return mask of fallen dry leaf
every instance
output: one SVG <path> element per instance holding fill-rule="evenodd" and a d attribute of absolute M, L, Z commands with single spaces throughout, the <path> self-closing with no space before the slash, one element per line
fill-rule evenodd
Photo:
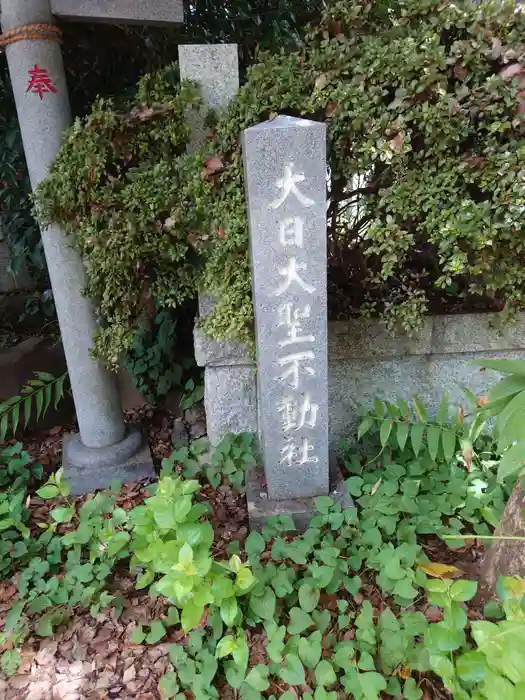
<path fill-rule="evenodd" d="M 225 166 L 223 162 L 220 157 L 216 156 L 210 156 L 205 161 L 205 174 L 209 176 L 217 173 L 223 170 Z"/>
<path fill-rule="evenodd" d="M 336 112 L 339 106 L 339 103 L 334 101 L 330 101 L 332 102 L 329 102 L 325 110 L 325 116 L 328 118 L 332 117 L 335 112 Z"/>
<path fill-rule="evenodd" d="M 314 85 L 316 90 L 322 90 L 328 85 L 329 81 L 329 77 L 327 73 L 322 73 L 316 78 L 315 83 Z"/>
<path fill-rule="evenodd" d="M 402 133 L 398 133 L 394 138 L 389 141 L 389 146 L 391 150 L 397 153 L 401 152 L 403 150 L 404 142 L 404 136 Z"/>
<path fill-rule="evenodd" d="M 514 63 L 507 66 L 500 71 L 499 75 L 505 80 L 509 80 L 523 72 L 523 67 L 518 63 Z"/>
<path fill-rule="evenodd" d="M 417 568 L 432 577 L 444 579 L 456 578 L 464 574 L 458 567 L 437 562 L 430 562 L 428 563 L 418 564 Z"/>

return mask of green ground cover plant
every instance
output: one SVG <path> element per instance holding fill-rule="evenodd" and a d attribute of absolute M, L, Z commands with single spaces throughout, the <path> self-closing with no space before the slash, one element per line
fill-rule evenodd
<path fill-rule="evenodd" d="M 359 700 L 377 700 L 388 697 L 421 700 L 440 679 L 457 700 L 519 700 L 523 687 L 522 639 L 525 632 L 522 608 L 525 584 L 517 578 L 502 579 L 498 587 L 499 602 L 490 600 L 480 618 L 467 615 L 478 585 L 453 564 L 456 549 L 495 529 L 514 481 L 498 477 L 499 458 L 490 435 L 476 435 L 477 412 L 470 417 L 450 407 L 445 397 L 436 418 L 430 416 L 417 398 L 412 404 L 378 402 L 361 416 L 359 446 L 344 445 L 346 484 L 357 508 L 344 510 L 329 497 L 317 498 L 317 513 L 305 533 L 298 534 L 290 517 L 273 518 L 261 532 L 250 532 L 242 546 L 233 541 L 226 559 L 213 556 L 214 532 L 207 503 L 195 498 L 202 482 L 219 486 L 256 459 L 251 442 L 244 436 L 230 436 L 210 460 L 204 440 L 164 461 L 159 483 L 151 485 L 143 502 L 128 511 L 117 505 L 118 486 L 75 503 L 60 471 L 39 487 L 42 472 L 17 444 L 3 454 L 0 524 L 3 536 L 1 574 L 5 580 L 16 574 L 19 597 L 0 632 L 6 648 L 1 658 L 3 673 L 15 674 L 21 660 L 20 649 L 28 635 L 51 636 L 83 607 L 95 615 L 108 607 L 120 611 L 123 602 L 112 586 L 113 573 L 122 565 L 130 568 L 138 590 L 166 601 L 165 613 L 158 618 L 135 624 L 129 643 L 145 645 L 164 643 L 178 630 L 183 642 L 169 645 L 171 666 L 160 682 L 161 695 L 181 700 L 189 690 L 200 700 L 220 697 L 228 685 L 244 700 L 336 700 L 341 693 Z M 50 519 L 36 536 L 27 503 L 28 489 L 38 486 L 37 496 L 51 501 Z M 264 658 L 252 660 L 249 634 L 264 634 Z"/>

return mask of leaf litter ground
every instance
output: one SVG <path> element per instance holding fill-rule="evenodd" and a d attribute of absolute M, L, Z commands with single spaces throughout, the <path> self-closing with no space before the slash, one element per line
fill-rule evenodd
<path fill-rule="evenodd" d="M 125 568 L 116 571 L 110 593 L 121 595 L 124 601 L 122 613 L 118 618 L 113 610 L 101 612 L 95 619 L 87 612 L 77 611 L 52 638 L 30 637 L 22 649 L 22 664 L 17 675 L 9 679 L 0 679 L 0 697 L 11 700 L 99 700 L 108 698 L 154 700 L 160 698 L 158 682 L 171 667 L 168 652 L 169 644 L 186 642 L 183 631 L 172 628 L 157 644 L 133 644 L 130 640 L 136 626 L 167 617 L 169 605 L 135 590 L 133 581 Z M 248 532 L 245 498 L 236 494 L 227 484 L 216 489 L 205 484 L 198 497 L 210 504 L 215 535 L 213 554 L 218 558 L 227 558 L 228 544 L 237 541 L 242 545 Z M 460 574 L 475 580 L 481 551 L 473 539 L 460 549 L 449 550 L 439 538 L 430 535 L 421 538 L 423 549 L 431 561 L 457 566 Z M 150 445 L 157 464 L 172 453 L 170 435 L 173 419 L 170 415 L 147 406 L 128 415 L 128 420 L 147 425 Z M 25 448 L 44 465 L 46 473 L 52 473 L 60 464 L 62 434 L 74 429 L 74 424 L 55 428 L 29 437 Z M 364 573 L 360 592 L 353 596 L 346 594 L 352 610 L 358 612 L 365 600 L 370 601 L 375 616 L 392 603 L 376 584 L 374 576 Z M 247 630 L 251 667 L 268 662 L 266 650 L 268 640 L 262 626 Z M 435 674 L 428 674 L 418 679 L 424 700 L 444 700 L 451 697 Z M 146 482 L 123 486 L 118 505 L 127 511 L 142 502 L 146 494 Z M 17 598 L 16 579 L 0 582 L 0 623 Z M 49 522 L 49 510 L 56 504 L 33 497 L 30 502 L 31 526 L 38 530 L 38 522 Z M 318 609 L 329 612 L 335 626 L 341 595 L 324 593 L 320 596 Z M 423 599 L 416 600 L 413 610 L 421 610 L 429 622 L 438 622 L 443 612 Z M 482 619 L 481 606 L 473 600 L 466 609 L 470 620 Z M 220 690 L 220 698 L 239 698 L 238 693 L 225 684 Z M 342 641 L 355 639 L 356 629 L 351 625 L 341 636 Z M 284 683 L 269 689 L 278 696 L 290 688 Z M 264 562 L 271 560 L 271 548 L 269 542 L 260 559 Z M 352 696 L 339 692 L 338 700 Z M 286 534 L 285 541 L 292 542 L 295 537 Z M 193 700 L 192 692 L 186 691 L 187 700 Z M 302 690 L 309 693 L 308 679 Z M 79 505 L 88 496 L 76 499 Z M 324 650 L 323 655 L 329 656 L 329 650 Z"/>

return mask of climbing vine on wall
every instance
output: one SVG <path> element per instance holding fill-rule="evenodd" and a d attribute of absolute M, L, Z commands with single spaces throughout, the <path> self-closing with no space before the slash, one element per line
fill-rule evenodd
<path fill-rule="evenodd" d="M 96 348 L 114 365 L 132 342 L 135 329 L 153 300 L 172 308 L 204 286 L 217 300 L 215 311 L 205 320 L 205 329 L 214 336 L 250 340 L 252 318 L 246 209 L 239 137 L 244 128 L 281 113 L 327 122 L 329 147 L 328 232 L 330 297 L 346 312 L 379 313 L 389 327 L 415 332 L 423 314 L 437 304 L 477 304 L 508 310 L 524 307 L 525 269 L 523 252 L 525 67 L 525 18 L 512 4 L 417 0 L 353 2 L 332 2 L 320 27 L 310 31 L 296 52 L 267 55 L 252 70 L 227 113 L 218 119 L 204 154 L 187 156 L 187 105 L 199 105 L 198 90 L 188 85 L 178 86 L 172 68 L 142 80 L 130 111 L 121 114 L 110 101 L 97 101 L 90 115 L 72 127 L 50 178 L 39 193 L 42 220 L 57 221 L 74 233 L 89 272 L 89 293 L 97 299 L 104 324 Z"/>

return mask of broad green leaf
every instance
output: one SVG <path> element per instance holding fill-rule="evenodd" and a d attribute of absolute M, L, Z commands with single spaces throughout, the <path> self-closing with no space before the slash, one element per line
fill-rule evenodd
<path fill-rule="evenodd" d="M 523 699 L 516 696 L 513 684 L 508 679 L 503 676 L 498 674 L 487 667 L 485 671 L 484 681 L 482 687 L 484 695 L 488 698 L 496 700 L 521 700 Z"/>
<path fill-rule="evenodd" d="M 431 653 L 437 653 L 450 652 L 459 648 L 464 642 L 464 635 L 460 630 L 452 629 L 441 622 L 429 626 L 424 635 L 425 644 Z"/>
<path fill-rule="evenodd" d="M 397 439 L 400 450 L 403 451 L 405 447 L 407 440 L 409 432 L 409 423 L 404 421 L 397 424 Z"/>
<path fill-rule="evenodd" d="M 301 607 L 305 612 L 310 613 L 316 608 L 319 601 L 320 595 L 320 589 L 314 588 L 306 584 L 302 584 L 299 589 L 299 603 Z"/>
<path fill-rule="evenodd" d="M 318 664 L 315 670 L 315 676 L 317 684 L 324 687 L 330 686 L 336 682 L 337 678 L 336 674 L 332 666 L 329 661 L 325 660 L 321 660 Z"/>
<path fill-rule="evenodd" d="M 455 670 L 452 661 L 446 656 L 439 654 L 431 653 L 429 659 L 431 668 L 443 681 L 448 688 L 454 683 L 455 675 Z M 426 640 L 426 633 L 425 638 Z"/>
<path fill-rule="evenodd" d="M 237 650 L 238 646 L 238 641 L 233 635 L 229 635 L 221 638 L 217 645 L 215 654 L 217 659 L 223 658 L 232 654 Z"/>
<path fill-rule="evenodd" d="M 57 523 L 66 523 L 70 522 L 76 512 L 74 506 L 69 506 L 67 507 L 58 507 L 51 510 L 49 514 Z"/>
<path fill-rule="evenodd" d="M 427 443 L 429 451 L 431 457 L 434 462 L 436 461 L 439 447 L 439 443 L 441 434 L 441 427 L 437 425 L 433 424 L 428 427 L 427 436 Z"/>
<path fill-rule="evenodd" d="M 507 450 L 503 455 L 498 466 L 498 477 L 501 481 L 521 471 L 525 465 L 525 441 L 521 441 Z"/>
<path fill-rule="evenodd" d="M 188 632 L 197 627 L 201 620 L 204 610 L 204 606 L 195 604 L 191 599 L 184 604 L 182 611 L 181 622 L 184 632 Z"/>
<path fill-rule="evenodd" d="M 119 531 L 112 536 L 109 541 L 107 547 L 108 554 L 111 556 L 115 556 L 119 552 L 129 543 L 130 537 L 129 533 L 125 531 Z"/>
<path fill-rule="evenodd" d="M 42 487 L 36 491 L 37 495 L 46 500 L 54 499 L 58 496 L 60 492 L 58 487 L 53 484 L 47 484 Z"/>
<path fill-rule="evenodd" d="M 469 683 L 478 683 L 484 680 L 486 665 L 485 655 L 479 651 L 469 651 L 460 655 L 456 660 L 456 671 L 459 679 L 464 682 Z"/>
<path fill-rule="evenodd" d="M 524 390 L 512 398 L 502 411 L 500 411 L 496 421 L 496 430 L 499 435 L 505 434 L 505 429 L 512 414 L 517 411 L 522 415 L 525 410 L 525 390 Z"/>
<path fill-rule="evenodd" d="M 237 600 L 234 596 L 223 601 L 220 607 L 220 614 L 222 619 L 228 628 L 233 626 L 238 613 L 238 605 Z"/>
<path fill-rule="evenodd" d="M 520 401 L 518 407 L 507 414 L 503 410 L 501 413 L 496 425 L 497 429 L 497 435 L 499 436 L 497 449 L 500 452 L 509 447 L 516 441 L 521 441 L 525 424 L 525 402 Z M 513 405 L 515 400 L 525 397 L 525 391 L 519 394 L 509 405 L 509 410 Z"/>
<path fill-rule="evenodd" d="M 471 363 L 486 369 L 491 369 L 504 374 L 511 374 L 525 377 L 525 362 L 517 360 L 508 359 L 490 360 L 486 360 L 476 360 Z"/>
<path fill-rule="evenodd" d="M 358 440 L 361 440 L 364 435 L 368 432 L 374 423 L 374 419 L 370 416 L 365 416 L 361 422 L 358 429 Z"/>
<path fill-rule="evenodd" d="M 425 430 L 425 425 L 421 423 L 414 423 L 411 428 L 411 440 L 412 448 L 416 457 L 419 453 L 423 438 Z"/>
<path fill-rule="evenodd" d="M 450 592 L 451 598 L 455 601 L 467 601 L 473 598 L 476 594 L 478 585 L 476 581 L 462 580 L 458 580 L 451 585 Z"/>
<path fill-rule="evenodd" d="M 303 609 L 294 606 L 290 611 L 290 621 L 287 628 L 290 635 L 300 634 L 306 630 L 314 624 L 312 618 Z"/>
<path fill-rule="evenodd" d="M 382 421 L 380 431 L 380 439 L 381 445 L 383 448 L 387 444 L 391 431 L 392 431 L 393 423 L 392 419 L 388 418 Z"/>
<path fill-rule="evenodd" d="M 488 400 L 489 404 L 495 403 L 504 399 L 510 400 L 514 396 L 525 389 L 525 376 L 511 375 L 512 376 L 505 377 L 495 385 L 491 387 L 488 393 Z"/>
<path fill-rule="evenodd" d="M 278 674 L 283 681 L 291 686 L 303 685 L 305 682 L 305 673 L 303 664 L 297 656 L 293 654 L 288 654 L 285 658 L 285 664 L 279 669 Z"/>

